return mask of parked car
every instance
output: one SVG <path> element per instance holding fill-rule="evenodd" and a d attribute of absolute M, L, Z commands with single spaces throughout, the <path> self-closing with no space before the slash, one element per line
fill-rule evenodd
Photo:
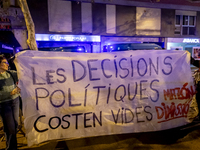
<path fill-rule="evenodd" d="M 121 43 L 119 44 L 114 44 L 106 46 L 103 47 L 103 52 L 107 52 L 120 51 L 135 50 L 161 50 L 162 48 L 162 47 L 156 44 L 152 43 Z"/>
<path fill-rule="evenodd" d="M 52 47 L 38 48 L 39 51 L 52 51 L 59 52 L 57 51 L 66 52 L 76 52 L 85 53 L 86 51 L 85 52 L 85 47 L 83 46 L 70 46 L 66 47 Z"/>

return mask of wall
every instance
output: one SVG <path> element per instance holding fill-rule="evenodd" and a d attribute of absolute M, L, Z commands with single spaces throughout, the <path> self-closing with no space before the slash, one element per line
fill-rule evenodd
<path fill-rule="evenodd" d="M 161 9 L 161 36 L 166 37 L 172 37 L 174 36 L 175 24 L 175 10 L 171 9 Z"/>
<path fill-rule="evenodd" d="M 49 31 L 48 16 L 48 11 L 47 0 L 27 0 L 27 4 L 28 4 L 31 15 L 35 25 L 35 32 L 38 33 L 42 34 L 47 33 L 48 35 Z"/>
<path fill-rule="evenodd" d="M 155 8 L 138 7 L 136 7 L 136 33 L 137 35 L 156 36 L 160 36 L 161 28 L 161 9 Z"/>
<path fill-rule="evenodd" d="M 116 8 L 116 28 L 117 36 L 134 36 L 136 33 L 136 7 L 132 6 L 127 6 L 117 5 Z"/>
<path fill-rule="evenodd" d="M 112 36 L 136 36 L 136 7 L 132 6 L 116 5 L 116 34 L 106 33 L 106 4 L 94 3 L 92 5 L 92 32 L 84 33 L 82 33 L 81 11 L 81 2 L 75 2 L 71 1 L 72 9 L 72 32 L 60 32 L 58 33 L 60 34 L 91 34 L 95 35 Z M 32 17 L 35 24 L 35 32 L 39 34 L 45 33 L 48 34 L 53 34 L 58 32 L 50 32 L 49 29 L 48 7 L 48 5 L 47 0 L 27 0 Z M 162 10 L 162 15 L 166 18 L 162 19 L 162 27 L 170 26 L 168 22 L 164 19 L 173 16 L 171 15 L 173 14 L 169 15 L 164 11 L 166 10 Z M 160 33 L 160 28 L 153 27 L 156 29 L 153 29 L 149 28 L 149 32 L 151 30 L 159 31 Z M 159 36 L 160 34 L 161 33 L 157 34 L 153 34 L 151 35 L 155 35 Z M 166 32 L 162 34 L 164 35 L 168 32 L 166 30 Z M 170 27 L 169 31 L 172 32 Z M 145 25 L 148 27 L 148 24 Z M 151 17 L 153 17 L 152 14 Z M 62 21 L 59 22 L 62 23 Z M 174 15 L 173 18 L 174 20 Z"/>
<path fill-rule="evenodd" d="M 26 35 L 27 29 L 26 31 L 26 26 L 23 14 L 20 8 L 14 7 L 8 7 L 7 9 L 1 8 L 0 9 L 0 17 L 6 19 L 4 18 L 8 18 L 10 21 L 7 23 L 2 22 L 1 25 L 4 26 L 4 24 L 9 26 L 9 29 L 6 30 L 11 31 L 14 33 L 15 38 L 20 45 L 21 47 L 21 49 L 27 49 L 28 47 L 26 40 L 27 42 L 27 33 Z M 10 39 L 10 43 L 14 42 L 13 39 Z M 18 48 L 18 45 L 14 45 L 17 46 Z M 0 29 L 3 30 L 5 29 Z"/>
<path fill-rule="evenodd" d="M 197 15 L 196 26 L 196 36 L 200 37 L 200 11 L 197 11 Z"/>
<path fill-rule="evenodd" d="M 82 32 L 81 17 L 81 3 L 73 2 L 72 3 L 72 30 L 73 34 L 83 34 L 80 32 Z"/>
<path fill-rule="evenodd" d="M 113 37 L 111 36 L 122 37 L 148 37 L 178 37 L 178 36 L 174 36 L 175 20 L 175 9 L 168 9 L 166 8 L 160 9 L 160 13 L 161 17 L 160 22 L 160 27 L 154 29 L 148 28 L 143 28 L 150 33 L 143 35 L 136 35 L 136 29 L 137 21 L 136 19 L 137 13 L 136 11 L 138 7 L 134 6 L 120 5 L 116 5 L 116 33 L 106 33 L 106 4 L 102 2 L 103 3 L 92 3 L 92 19 L 91 17 L 92 23 L 92 28 L 90 32 L 82 32 L 82 25 L 81 16 L 82 18 L 81 9 L 81 1 L 71 1 L 72 7 L 72 32 L 49 32 L 48 13 L 48 5 L 47 0 L 27 0 L 35 25 L 36 33 L 57 34 L 55 33 L 64 34 L 74 34 L 81 35 L 79 34 L 94 35 L 99 35 L 107 37 Z M 196 37 L 200 36 L 200 12 L 197 12 L 197 35 L 192 37 Z M 154 30 L 160 34 L 148 34 L 153 33 Z M 149 11 L 151 8 L 149 4 Z M 151 13 L 151 18 L 153 15 Z M 114 4 L 114 0 L 113 2 L 112 4 Z M 180 37 L 184 36 L 179 36 Z"/>
<path fill-rule="evenodd" d="M 103 4 L 94 3 L 92 6 L 92 12 L 93 28 L 93 34 L 96 35 L 106 35 L 106 6 L 107 5 Z"/>

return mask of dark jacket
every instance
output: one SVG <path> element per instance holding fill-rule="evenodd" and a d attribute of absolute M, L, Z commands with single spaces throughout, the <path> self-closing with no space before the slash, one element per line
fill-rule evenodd
<path fill-rule="evenodd" d="M 198 60 L 196 60 L 192 57 L 191 56 L 190 63 L 191 64 L 199 68 L 200 68 L 200 61 Z"/>

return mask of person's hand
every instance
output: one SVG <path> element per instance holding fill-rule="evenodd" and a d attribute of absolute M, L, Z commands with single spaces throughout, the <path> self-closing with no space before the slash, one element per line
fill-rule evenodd
<path fill-rule="evenodd" d="M 19 94 L 21 90 L 19 87 L 16 87 L 13 91 L 12 90 L 10 94 L 12 95 Z"/>

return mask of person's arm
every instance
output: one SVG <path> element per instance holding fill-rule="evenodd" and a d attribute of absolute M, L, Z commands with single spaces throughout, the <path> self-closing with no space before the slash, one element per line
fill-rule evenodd
<path fill-rule="evenodd" d="M 3 99 L 3 100 L 8 99 L 12 99 L 12 95 L 19 94 L 21 90 L 19 87 L 14 88 L 12 91 L 0 91 L 0 100 Z"/>
<path fill-rule="evenodd" d="M 11 94 L 9 95 L 12 95 L 19 94 L 21 90 L 19 87 L 17 87 L 9 93 Z"/>

